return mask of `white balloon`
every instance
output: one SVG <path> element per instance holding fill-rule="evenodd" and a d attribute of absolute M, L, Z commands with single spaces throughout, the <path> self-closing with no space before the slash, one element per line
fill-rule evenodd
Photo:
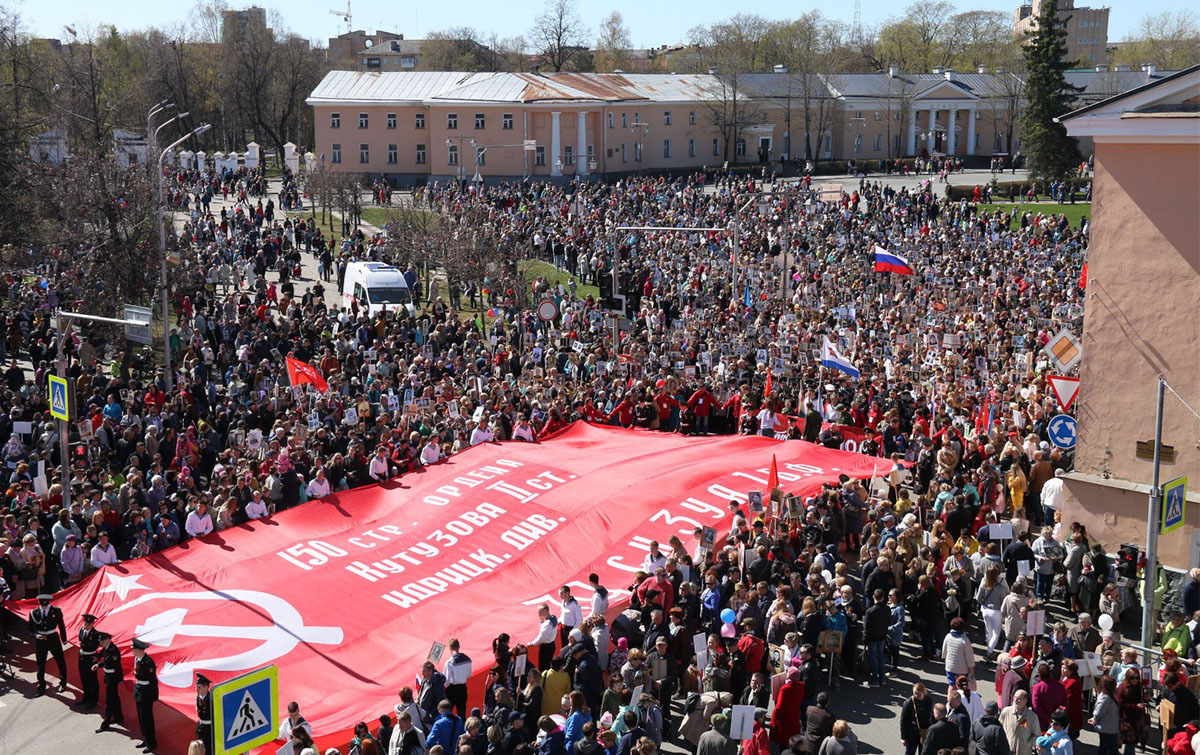
<path fill-rule="evenodd" d="M 1200 732 L 1197 732 L 1193 737 L 1191 741 L 1191 745 L 1194 752 L 1200 752 Z"/>
<path fill-rule="evenodd" d="M 1111 615 L 1107 614 L 1102 614 L 1098 617 L 1097 622 L 1101 629 L 1105 631 L 1110 631 L 1113 626 L 1113 619 Z"/>
<path fill-rule="evenodd" d="M 826 584 L 832 584 L 833 580 L 833 576 L 829 570 L 822 570 L 822 576 Z"/>

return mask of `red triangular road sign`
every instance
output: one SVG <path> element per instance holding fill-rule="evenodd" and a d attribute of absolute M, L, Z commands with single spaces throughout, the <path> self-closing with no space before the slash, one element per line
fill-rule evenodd
<path fill-rule="evenodd" d="M 1048 380 L 1051 388 L 1063 412 L 1067 412 L 1070 408 L 1078 394 L 1080 379 L 1076 377 L 1072 377 L 1053 375 L 1048 375 Z"/>

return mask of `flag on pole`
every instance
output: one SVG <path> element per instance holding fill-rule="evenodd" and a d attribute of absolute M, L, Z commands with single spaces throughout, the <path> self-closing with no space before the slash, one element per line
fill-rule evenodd
<path fill-rule="evenodd" d="M 286 362 L 290 382 L 293 387 L 305 384 L 312 384 L 321 392 L 328 390 L 328 384 L 319 370 L 310 364 L 288 356 Z"/>
<path fill-rule="evenodd" d="M 1083 262 L 1078 288 L 1085 289 L 1087 284 L 1088 276 L 1088 267 L 1087 262 Z"/>
<path fill-rule="evenodd" d="M 752 306 L 752 299 L 749 284 L 746 284 L 744 292 L 744 306 L 748 307 L 748 308 Z"/>
<path fill-rule="evenodd" d="M 768 480 L 768 489 L 776 489 L 780 487 L 779 482 L 779 477 L 778 473 L 776 455 L 773 453 Z"/>
<path fill-rule="evenodd" d="M 824 336 L 821 354 L 821 366 L 838 370 L 845 373 L 851 377 L 856 379 L 860 377 L 860 371 L 852 364 L 848 358 L 841 354 L 836 345 L 831 342 L 827 336 Z"/>
<path fill-rule="evenodd" d="M 874 249 L 875 260 L 873 269 L 877 272 L 890 272 L 902 275 L 914 275 L 914 270 L 905 258 L 895 253 L 890 252 L 877 244 Z"/>
<path fill-rule="evenodd" d="M 772 375 L 770 367 L 768 365 L 767 372 L 766 381 L 764 391 L 764 401 L 769 396 L 772 390 Z"/>

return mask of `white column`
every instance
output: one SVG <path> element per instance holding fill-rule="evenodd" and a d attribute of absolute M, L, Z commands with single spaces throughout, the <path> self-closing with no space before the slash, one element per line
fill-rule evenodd
<path fill-rule="evenodd" d="M 915 107 L 910 110 L 909 127 L 906 156 L 916 156 L 916 139 L 918 126 L 917 121 L 918 113 Z"/>
<path fill-rule="evenodd" d="M 551 170 L 550 176 L 562 176 L 561 165 L 561 112 L 557 111 L 551 111 L 552 121 L 551 152 L 548 158 Z"/>
<path fill-rule="evenodd" d="M 936 122 L 936 108 L 930 106 L 928 113 L 928 142 L 926 146 L 927 151 L 931 156 L 934 152 L 934 148 L 936 143 L 936 134 L 935 130 Z"/>
<path fill-rule="evenodd" d="M 948 111 L 947 136 L 947 155 L 951 156 L 955 155 L 956 141 L 955 131 L 957 108 L 951 107 Z"/>
<path fill-rule="evenodd" d="M 966 154 L 970 156 L 975 154 L 976 131 L 976 107 L 971 107 L 968 111 L 968 121 Z"/>
<path fill-rule="evenodd" d="M 577 166 L 576 175 L 583 176 L 588 175 L 587 154 L 587 142 L 586 111 L 579 111 L 577 114 L 577 139 L 576 154 Z"/>

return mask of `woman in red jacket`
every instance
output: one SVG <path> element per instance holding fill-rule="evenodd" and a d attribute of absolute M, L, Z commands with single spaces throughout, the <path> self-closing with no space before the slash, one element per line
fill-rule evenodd
<path fill-rule="evenodd" d="M 791 666 L 787 673 L 787 680 L 779 689 L 776 695 L 771 727 L 770 739 L 785 750 L 792 736 L 801 733 L 800 716 L 801 706 L 805 693 L 805 686 L 801 678 L 800 669 Z"/>
<path fill-rule="evenodd" d="M 759 708 L 755 712 L 752 734 L 750 738 L 743 740 L 742 755 L 770 755 L 770 740 L 765 722 L 766 716 L 766 710 Z"/>

